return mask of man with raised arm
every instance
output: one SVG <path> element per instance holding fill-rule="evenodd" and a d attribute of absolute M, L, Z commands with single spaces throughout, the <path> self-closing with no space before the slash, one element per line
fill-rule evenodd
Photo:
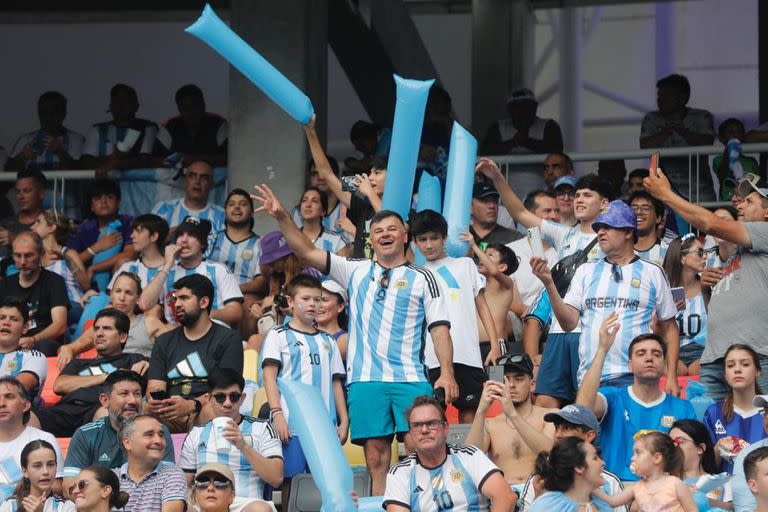
<path fill-rule="evenodd" d="M 433 387 L 444 389 L 446 401 L 453 401 L 458 395 L 458 388 L 453 373 L 453 353 L 445 304 L 438 283 L 430 271 L 407 263 L 404 250 L 407 235 L 403 220 L 394 212 L 382 210 L 371 220 L 371 244 L 376 260 L 347 259 L 317 248 L 299 229 L 269 188 L 263 185 L 255 187 L 257 194 L 254 198 L 260 205 L 255 211 L 264 211 L 276 219 L 288 245 L 310 265 L 347 288 L 350 307 L 350 328 L 347 358 L 347 375 L 352 442 L 364 446 L 366 463 L 372 478 L 372 491 L 375 496 L 383 494 L 391 452 L 391 441 L 394 434 L 403 437 L 410 430 L 404 413 L 416 396 L 432 393 L 423 359 L 425 327 L 429 330 L 440 366 L 440 375 Z"/>

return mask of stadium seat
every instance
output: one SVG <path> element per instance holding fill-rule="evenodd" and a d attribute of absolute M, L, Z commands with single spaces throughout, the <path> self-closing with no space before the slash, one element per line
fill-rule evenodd
<path fill-rule="evenodd" d="M 343 446 L 343 450 L 349 463 L 352 468 L 359 467 L 366 467 L 364 452 L 363 447 L 356 445 L 351 442 L 351 435 Z M 399 445 L 396 437 L 392 442 L 392 453 L 391 464 L 394 464 L 398 462 L 398 455 Z"/>
<path fill-rule="evenodd" d="M 59 371 L 56 357 L 47 357 L 48 367 L 46 379 L 41 393 L 41 397 L 45 405 L 46 406 L 50 406 L 60 401 L 61 397 L 53 392 L 54 383 L 59 374 Z"/>
<path fill-rule="evenodd" d="M 91 349 L 80 354 L 79 354 L 78 358 L 83 359 L 94 359 L 98 358 L 98 355 L 95 349 L 96 348 Z"/>
<path fill-rule="evenodd" d="M 302 473 L 294 476 L 291 481 L 291 488 L 289 500 L 286 506 L 282 508 L 288 512 L 320 512 L 322 505 L 322 501 L 319 489 L 315 484 L 311 474 L 307 473 Z M 370 496 L 371 488 L 371 482 L 370 475 L 364 471 L 355 471 L 353 474 L 353 488 L 359 497 L 365 497 Z"/>
<path fill-rule="evenodd" d="M 266 403 L 267 401 L 266 391 L 264 387 L 260 387 L 256 392 L 253 398 L 252 407 L 252 411 L 251 415 L 257 418 L 260 409 L 262 405 Z"/>
<path fill-rule="evenodd" d="M 695 376 L 684 376 L 678 377 L 678 385 L 680 388 L 680 398 L 686 399 L 687 397 L 686 393 L 688 384 L 691 380 L 699 381 L 699 376 L 697 375 Z M 659 385 L 661 390 L 665 390 L 666 380 L 666 376 L 663 376 L 660 381 Z"/>
<path fill-rule="evenodd" d="M 58 444 L 61 450 L 61 454 L 63 458 L 66 458 L 67 452 L 71 441 L 71 437 L 64 438 L 60 437 L 56 439 Z M 63 466 L 63 461 L 59 462 L 59 466 Z"/>
<path fill-rule="evenodd" d="M 246 349 L 244 352 L 243 376 L 245 380 L 250 381 L 258 382 L 258 374 L 259 352 L 255 350 Z"/>

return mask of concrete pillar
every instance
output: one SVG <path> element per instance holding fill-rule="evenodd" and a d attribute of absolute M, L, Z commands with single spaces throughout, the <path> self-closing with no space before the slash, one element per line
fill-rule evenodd
<path fill-rule="evenodd" d="M 576 152 L 581 151 L 583 114 L 582 60 L 583 52 L 582 27 L 582 13 L 580 8 L 565 8 L 560 10 L 560 35 L 558 39 L 560 56 L 559 65 L 559 105 L 560 117 L 559 122 L 563 135 L 565 152 Z"/>
<path fill-rule="evenodd" d="M 655 4 L 655 72 L 657 80 L 676 72 L 677 67 L 676 60 L 676 52 L 677 48 L 676 39 L 676 7 L 674 2 L 660 2 Z"/>
<path fill-rule="evenodd" d="M 490 124 L 506 115 L 505 103 L 509 92 L 518 87 L 533 87 L 534 18 L 529 0 L 472 0 L 472 115 L 471 124 L 473 133 L 481 140 Z"/>
<path fill-rule="evenodd" d="M 251 192 L 254 183 L 267 183 L 288 209 L 295 204 L 305 185 L 306 169 L 309 153 L 301 125 L 289 116 L 235 69 L 230 67 L 229 150 L 229 189 L 239 187 Z M 231 26 L 241 37 L 258 51 L 311 99 L 319 119 L 318 126 L 319 132 L 324 140 L 327 112 L 327 0 L 279 0 L 231 0 Z M 255 217 L 255 231 L 261 234 L 276 228 L 274 222 L 264 214 Z"/>

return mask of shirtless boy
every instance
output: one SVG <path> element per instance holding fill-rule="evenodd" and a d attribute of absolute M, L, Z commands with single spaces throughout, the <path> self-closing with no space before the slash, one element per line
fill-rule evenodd
<path fill-rule="evenodd" d="M 530 357 L 525 354 L 509 354 L 501 357 L 496 363 L 504 366 L 505 385 L 491 380 L 487 381 L 473 422 L 465 442 L 483 449 L 489 457 L 503 472 L 505 477 L 510 484 L 523 484 L 534 470 L 537 453 L 551 449 L 555 432 L 554 424 L 543 420 L 546 414 L 557 410 L 534 406 L 531 399 L 534 386 L 533 367 Z M 485 418 L 493 400 L 497 400 L 502 404 L 504 413 L 490 419 Z"/>
<path fill-rule="evenodd" d="M 478 270 L 486 279 L 485 298 L 491 313 L 496 330 L 501 339 L 502 353 L 506 353 L 506 338 L 508 331 L 508 311 L 512 311 L 515 315 L 523 316 L 525 312 L 525 306 L 522 302 L 514 280 L 510 277 L 516 270 L 518 266 L 518 261 L 514 252 L 506 246 L 501 244 L 489 244 L 484 253 L 477 245 L 471 236 L 466 236 L 461 239 L 469 242 L 471 248 L 478 260 Z M 486 361 L 491 348 L 490 337 L 482 323 L 478 322 L 478 327 L 482 360 Z"/>

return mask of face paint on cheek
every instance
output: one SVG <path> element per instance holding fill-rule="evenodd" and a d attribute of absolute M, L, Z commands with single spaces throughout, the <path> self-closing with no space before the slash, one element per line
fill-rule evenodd
<path fill-rule="evenodd" d="M 298 309 L 303 309 L 305 308 L 303 304 L 299 303 L 297 303 L 296 306 Z"/>

